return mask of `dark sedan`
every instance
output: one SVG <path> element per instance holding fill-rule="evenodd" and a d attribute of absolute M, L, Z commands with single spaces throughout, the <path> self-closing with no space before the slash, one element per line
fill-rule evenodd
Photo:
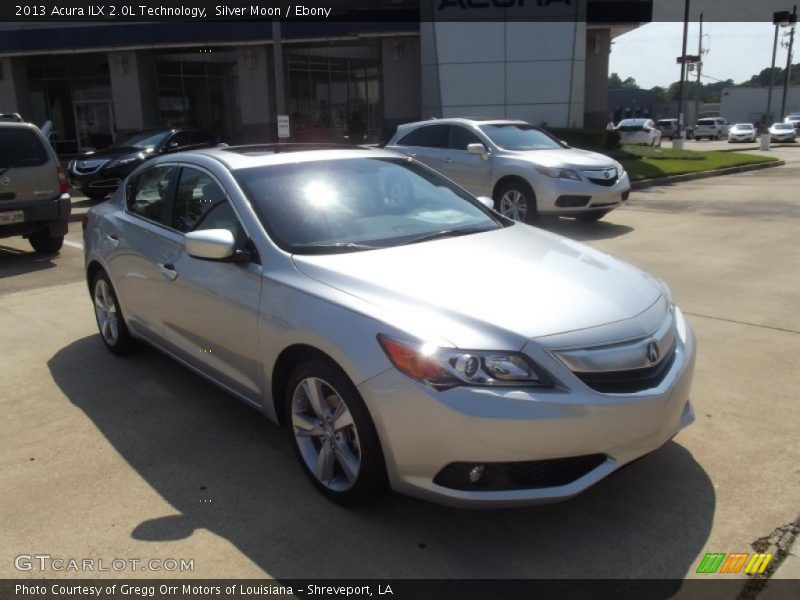
<path fill-rule="evenodd" d="M 71 161 L 68 166 L 68 178 L 71 185 L 90 198 L 101 199 L 116 189 L 128 174 L 148 159 L 171 152 L 214 146 L 220 142 L 218 136 L 201 130 L 184 128 L 147 129 L 132 134 L 113 147 L 98 151 L 88 152 Z"/>

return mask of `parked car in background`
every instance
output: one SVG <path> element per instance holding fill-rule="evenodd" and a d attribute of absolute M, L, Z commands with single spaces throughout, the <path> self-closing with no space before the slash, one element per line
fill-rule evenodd
<path fill-rule="evenodd" d="M 728 134 L 729 130 L 729 126 L 726 119 L 718 117 L 713 117 L 709 118 L 703 118 L 698 120 L 694 128 L 694 136 L 696 140 L 706 138 L 710 140 L 723 140 Z"/>
<path fill-rule="evenodd" d="M 792 124 L 796 131 L 800 131 L 800 113 L 791 113 L 784 118 L 784 123 Z"/>
<path fill-rule="evenodd" d="M 460 119 L 440 119 L 401 125 L 385 147 L 389 150 L 410 156 L 440 172 L 477 196 L 488 196 L 493 200 L 495 209 L 506 217 L 519 221 L 532 222 L 541 214 L 571 216 L 582 220 L 593 221 L 601 218 L 628 198 L 630 185 L 627 174 L 620 163 L 602 154 L 572 148 L 540 128 L 523 121 Z"/>
<path fill-rule="evenodd" d="M 111 199 L 90 209 L 85 223 L 84 242 L 88 287 L 102 342 L 111 352 L 122 354 L 143 339 L 285 426 L 299 465 L 316 488 L 333 501 L 348 505 L 372 500 L 388 489 L 451 505 L 479 507 L 524 505 L 573 497 L 629 463 L 661 447 L 695 419 L 689 393 L 695 361 L 695 337 L 664 282 L 588 246 L 502 217 L 457 185 L 418 162 L 390 152 L 355 148 L 284 153 L 282 147 L 247 147 L 201 150 L 156 158 L 137 169 Z M 526 125 L 504 124 L 503 141 L 541 139 Z M 130 435 L 143 434 L 130 422 Z"/>
<path fill-rule="evenodd" d="M 678 119 L 674 118 L 670 118 L 666 119 L 660 119 L 654 124 L 661 134 L 662 138 L 667 138 L 671 140 L 676 138 L 678 134 Z M 690 126 L 684 126 L 684 133 L 685 139 L 693 139 L 694 135 L 693 128 Z"/>
<path fill-rule="evenodd" d="M 728 143 L 739 142 L 755 142 L 757 130 L 752 123 L 738 123 L 731 126 L 728 133 Z"/>
<path fill-rule="evenodd" d="M 188 128 L 147 129 L 130 135 L 111 148 L 88 152 L 69 162 L 68 167 L 68 176 L 70 183 L 88 197 L 94 199 L 102 199 L 115 190 L 125 177 L 144 162 L 156 156 L 176 151 L 213 146 L 219 142 L 218 136 L 204 131 Z"/>
<path fill-rule="evenodd" d="M 796 140 L 797 131 L 791 123 L 787 123 L 775 123 L 769 128 L 770 140 L 777 142 L 795 142 Z"/>
<path fill-rule="evenodd" d="M 653 146 L 661 146 L 661 133 L 654 123 L 651 119 L 638 119 L 623 119 L 617 126 L 617 130 L 622 144 L 631 144 Z"/>
<path fill-rule="evenodd" d="M 19 113 L 0 113 L 0 121 L 11 122 L 24 122 L 24 120 Z"/>
<path fill-rule="evenodd" d="M 0 120 L 0 238 L 23 235 L 37 253 L 54 253 L 61 249 L 67 229 L 71 206 L 66 177 L 54 151 L 38 127 L 33 124 L 10 120 Z"/>

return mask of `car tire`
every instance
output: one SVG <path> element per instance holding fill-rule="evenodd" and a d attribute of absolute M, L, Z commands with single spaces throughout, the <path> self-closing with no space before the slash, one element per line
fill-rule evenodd
<path fill-rule="evenodd" d="M 337 366 L 325 360 L 314 359 L 302 363 L 295 368 L 289 379 L 284 400 L 285 420 L 288 426 L 291 444 L 303 470 L 312 483 L 324 496 L 341 505 L 352 506 L 374 501 L 386 493 L 389 488 L 384 458 L 378 434 L 367 408 L 353 383 Z"/>
<path fill-rule="evenodd" d="M 35 252 L 41 254 L 55 254 L 59 252 L 63 245 L 64 235 L 56 236 L 51 235 L 49 228 L 44 228 L 28 236 L 28 240 Z"/>
<path fill-rule="evenodd" d="M 538 220 L 538 210 L 537 210 L 535 194 L 530 186 L 525 182 L 521 180 L 515 180 L 504 184 L 496 190 L 494 196 L 495 210 L 504 216 L 513 220 L 531 224 Z"/>
<path fill-rule="evenodd" d="M 601 219 L 605 216 L 611 212 L 611 210 L 601 210 L 578 214 L 575 218 L 580 221 L 585 222 L 595 222 Z"/>
<path fill-rule="evenodd" d="M 93 278 L 91 286 L 91 297 L 94 305 L 96 319 L 101 339 L 108 350 L 117 355 L 125 355 L 136 349 L 137 341 L 130 335 L 114 289 L 106 273 L 100 269 Z"/>

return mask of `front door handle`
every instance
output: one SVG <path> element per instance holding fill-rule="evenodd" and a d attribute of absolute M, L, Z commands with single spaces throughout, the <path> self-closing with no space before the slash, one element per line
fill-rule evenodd
<path fill-rule="evenodd" d="M 406 153 L 406 155 L 413 158 L 417 156 L 417 155 L 418 154 L 409 152 L 410 153 Z"/>
<path fill-rule="evenodd" d="M 119 244 L 120 242 L 119 237 L 115 234 L 108 234 L 107 233 L 106 238 L 112 245 L 112 246 L 116 248 Z"/>
<path fill-rule="evenodd" d="M 174 267 L 174 265 L 170 263 L 165 264 L 163 263 L 157 263 L 158 267 L 162 274 L 166 278 L 170 281 L 173 281 L 177 278 L 178 274 Z"/>
<path fill-rule="evenodd" d="M 449 157 L 445 157 L 444 160 L 445 163 L 449 164 L 453 162 L 453 159 Z"/>

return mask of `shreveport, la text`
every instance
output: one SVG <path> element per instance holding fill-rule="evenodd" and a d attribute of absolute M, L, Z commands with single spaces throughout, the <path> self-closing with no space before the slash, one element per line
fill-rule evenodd
<path fill-rule="evenodd" d="M 33 585 L 15 584 L 15 592 L 17 596 L 33 595 L 40 596 L 48 594 L 55 596 L 80 596 L 99 597 L 104 594 L 113 595 L 148 597 L 175 595 L 176 596 L 189 596 L 196 595 L 229 597 L 235 595 L 245 596 L 264 595 L 284 596 L 292 595 L 362 597 L 395 595 L 388 583 L 374 586 L 345 586 L 309 584 L 303 588 L 295 589 L 291 586 L 272 584 L 247 585 L 243 584 L 211 585 L 181 584 L 147 584 L 135 585 L 127 584 L 81 585 L 62 583 L 54 583 L 46 585 L 38 584 Z"/>

